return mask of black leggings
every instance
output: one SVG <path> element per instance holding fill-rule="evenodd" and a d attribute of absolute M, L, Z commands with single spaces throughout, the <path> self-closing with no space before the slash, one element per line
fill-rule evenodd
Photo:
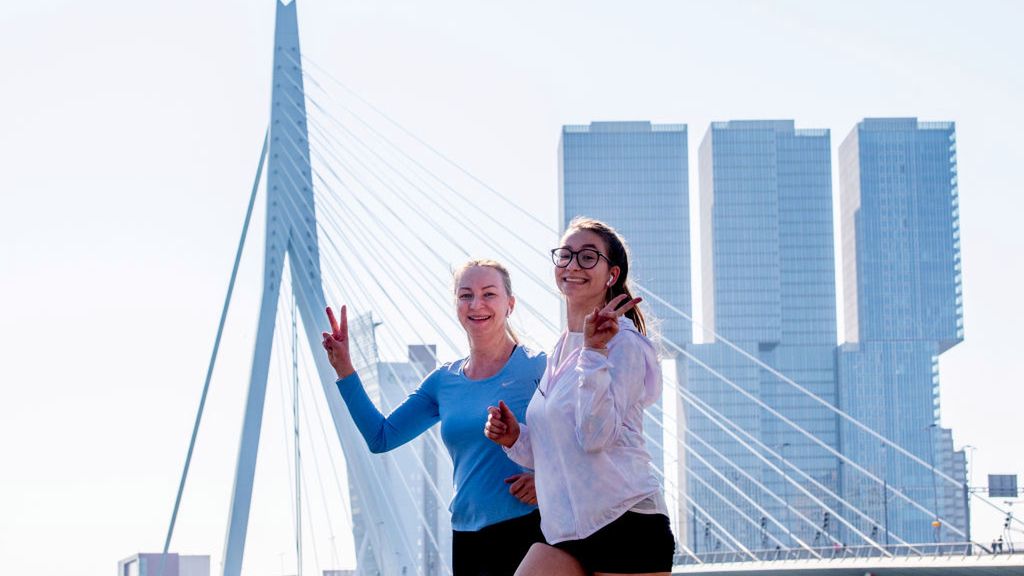
<path fill-rule="evenodd" d="M 545 542 L 540 529 L 540 514 L 536 510 L 529 514 L 491 525 L 476 531 L 453 531 L 453 576 L 512 576 L 532 544 Z"/>

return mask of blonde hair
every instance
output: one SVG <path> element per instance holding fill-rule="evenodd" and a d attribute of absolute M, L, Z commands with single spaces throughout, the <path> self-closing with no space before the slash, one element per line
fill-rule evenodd
<path fill-rule="evenodd" d="M 508 297 L 513 297 L 511 278 L 509 271 L 502 263 L 492 259 L 471 259 L 463 264 L 453 272 L 453 295 L 457 296 L 458 286 L 460 278 L 467 270 L 477 267 L 484 267 L 496 270 L 502 278 L 504 288 Z M 505 328 L 507 333 L 516 344 L 520 343 L 519 338 L 509 323 L 508 317 L 505 318 Z"/>

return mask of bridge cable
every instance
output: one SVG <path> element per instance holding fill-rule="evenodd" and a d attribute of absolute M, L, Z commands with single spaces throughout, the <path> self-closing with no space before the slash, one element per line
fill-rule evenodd
<path fill-rule="evenodd" d="M 292 419 L 294 434 L 295 486 L 296 510 L 295 534 L 297 565 L 297 576 L 302 576 L 302 490 L 303 484 L 300 433 L 300 415 L 298 370 L 297 359 L 298 340 L 296 310 L 296 298 L 294 288 L 290 292 L 291 339 L 292 381 L 293 386 L 292 393 L 292 404 L 293 414 Z"/>
<path fill-rule="evenodd" d="M 765 444 L 748 431 L 717 411 L 691 392 L 687 390 L 680 390 L 681 397 L 748 450 L 755 456 L 785 478 L 789 476 L 771 461 L 740 438 L 721 422 L 723 421 L 736 430 L 741 433 L 765 452 L 792 469 L 816 487 L 823 491 L 826 495 L 835 499 L 873 525 L 877 525 L 877 521 L 824 485 Z M 822 501 L 808 491 L 793 478 L 788 481 L 802 491 L 820 506 L 832 512 L 839 519 L 864 540 L 875 546 L 882 545 L 861 533 L 855 528 L 847 523 L 844 516 L 836 513 Z M 898 535 L 891 533 L 897 540 L 905 543 Z"/>
<path fill-rule="evenodd" d="M 790 426 L 834 456 L 845 462 L 868 478 L 881 485 L 883 481 L 869 471 L 794 422 L 728 378 L 712 368 L 692 354 L 667 339 L 663 339 L 688 359 L 703 368 L 723 382 L 727 384 L 742 395 Z M 938 511 L 932 512 L 922 505 L 907 496 L 895 487 L 889 486 L 890 490 L 918 509 L 941 520 L 938 515 Z M 950 528 L 959 535 L 966 536 L 961 530 L 950 524 Z"/>
<path fill-rule="evenodd" d="M 434 536 L 430 531 L 429 529 L 427 530 L 428 534 L 434 542 L 435 548 L 438 548 L 438 552 L 440 555 L 440 551 L 438 546 L 437 545 L 436 540 L 434 540 Z M 420 516 L 420 520 L 425 524 L 425 520 L 423 519 L 422 514 L 418 509 L 417 512 Z M 291 218 L 291 214 L 286 212 L 286 217 Z M 382 289 L 378 282 L 378 288 L 379 286 L 386 295 L 388 293 Z M 410 497 L 412 497 L 412 494 L 410 490 L 409 493 Z M 396 376 L 396 380 L 400 382 L 400 380 Z M 406 484 L 405 486 L 408 492 L 408 487 Z M 288 201 L 292 201 L 291 197 Z M 420 462 L 421 468 L 422 466 L 422 462 Z M 436 485 L 434 488 L 436 492 Z M 404 484 L 404 479 L 402 479 L 402 480 Z M 415 558 L 415 555 L 411 556 Z M 358 258 L 358 254 L 357 252 L 357 256 Z"/>
<path fill-rule="evenodd" d="M 716 411 L 690 392 L 680 390 L 680 397 L 688 404 L 692 406 L 725 432 L 753 455 L 766 464 L 774 471 L 783 478 L 784 482 L 791 484 L 834 517 L 867 543 L 880 549 L 881 544 L 864 534 L 851 524 L 846 518 L 809 491 L 792 476 L 784 472 L 772 461 L 761 454 L 722 423 L 723 420 L 759 446 L 766 452 L 790 468 L 828 496 L 835 499 L 873 525 L 877 525 L 877 521 L 853 505 L 798 467 L 768 447 L 749 432 Z M 721 454 L 690 429 L 686 428 L 697 438 L 716 453 Z M 798 515 L 804 517 L 792 504 L 785 502 L 786 507 Z M 776 499 L 780 499 L 779 495 L 769 491 Z M 897 540 L 906 543 L 901 539 L 894 535 Z M 739 466 L 733 462 L 734 467 Z"/>
<path fill-rule="evenodd" d="M 417 258 L 413 258 L 406 250 L 399 251 L 405 260 L 411 264 L 410 268 L 419 271 L 425 276 L 425 264 Z M 379 217 L 362 202 L 359 194 L 356 194 L 350 190 L 350 195 L 359 205 L 368 217 L 379 222 Z M 439 301 L 445 301 L 444 305 L 437 304 L 438 300 L 432 301 L 440 307 L 444 317 L 454 320 L 451 313 L 450 298 L 444 297 Z M 430 250 L 441 263 L 448 265 L 429 245 L 420 235 L 415 235 L 416 240 Z M 391 227 L 381 223 L 381 228 L 387 236 L 394 239 L 394 244 L 399 245 L 399 241 Z M 522 305 L 527 312 L 531 312 L 536 318 L 547 321 L 546 317 L 538 313 L 535 308 L 524 302 Z M 315 174 L 327 190 L 333 193 L 333 189 L 319 173 L 314 169 Z M 398 260 L 388 247 L 388 242 L 380 243 L 381 248 L 388 252 L 393 260 Z M 339 176 L 334 172 L 335 178 L 345 189 L 349 188 Z M 403 226 L 408 230 L 415 229 L 398 216 Z M 384 202 L 375 195 L 371 195 L 379 202 Z M 429 280 L 423 285 L 430 285 Z M 328 166 L 329 171 L 334 171 Z"/>
<path fill-rule="evenodd" d="M 357 352 L 363 357 L 364 369 L 369 367 L 375 364 L 379 369 L 382 365 L 390 371 L 395 382 L 404 388 L 403 380 L 395 371 L 394 367 L 389 363 L 378 359 L 372 361 L 366 357 L 366 351 L 361 347 L 357 347 Z M 431 488 L 437 497 L 439 503 L 447 500 L 440 493 L 436 481 L 426 471 L 425 466 L 417 452 L 413 451 L 412 454 L 420 469 L 424 473 L 424 478 L 427 482 L 427 486 Z M 426 526 L 426 522 L 421 513 L 417 508 L 417 513 L 420 514 L 420 519 L 427 531 L 428 535 L 432 540 L 436 551 L 440 557 L 443 557 L 440 547 L 434 538 L 434 534 L 430 528 Z M 398 406 L 398 402 L 395 402 L 388 397 L 385 387 L 381 386 L 379 391 L 384 401 L 394 406 Z M 381 456 L 387 458 L 393 461 L 396 455 L 389 452 Z M 437 438 L 428 433 L 427 436 L 437 442 Z M 411 491 L 406 483 L 404 486 L 411 496 Z M 356 290 L 353 290 L 353 294 L 360 293 Z M 418 371 L 417 367 L 413 364 L 414 370 Z M 372 310 L 372 305 L 367 307 Z"/>
<path fill-rule="evenodd" d="M 335 178 L 345 189 L 349 190 L 350 195 L 363 210 L 368 218 L 374 219 L 381 224 L 381 228 L 387 236 L 395 240 L 395 245 L 401 245 L 391 226 L 379 222 L 379 217 L 360 200 L 360 195 L 350 190 L 348 185 L 335 173 Z M 413 256 L 405 250 L 398 251 L 405 260 L 411 264 L 410 268 L 420 271 L 422 275 L 428 274 L 424 263 Z M 433 302 L 444 301 L 443 305 L 437 303 L 445 317 L 453 321 L 450 294 L 446 294 L 441 298 Z M 551 322 L 526 301 L 518 303 L 529 313 L 542 322 Z M 415 240 L 429 250 L 445 266 L 449 265 L 425 240 L 421 235 L 414 235 Z M 317 174 L 318 178 L 327 190 L 334 193 L 333 187 L 321 176 Z M 380 244 L 381 248 L 389 252 L 394 260 L 398 260 L 387 246 L 389 244 L 385 242 Z M 412 226 L 399 217 L 398 217 L 406 230 L 415 230 Z M 375 195 L 370 195 L 380 202 L 384 201 Z M 465 253 L 465 249 L 460 245 L 456 246 Z M 435 226 L 432 222 L 428 220 L 428 224 Z M 423 285 L 430 285 L 429 281 Z M 329 171 L 334 171 L 328 166 Z M 530 335 L 523 333 L 528 337 Z"/>
<path fill-rule="evenodd" d="M 347 501 L 340 487 L 340 480 L 337 476 L 337 471 L 330 453 L 331 444 L 327 440 L 326 432 L 321 413 L 320 404 L 316 400 L 315 390 L 306 388 L 307 396 L 305 400 L 315 414 L 323 440 L 323 448 L 327 453 L 327 460 L 331 465 L 334 472 L 344 515 L 348 520 L 348 525 L 352 524 Z M 320 465 L 320 458 L 313 458 L 314 466 L 322 500 L 324 504 L 323 509 L 329 531 L 329 539 L 331 543 L 332 560 L 336 567 L 340 562 L 340 557 L 337 550 L 336 539 L 334 528 L 335 524 L 331 517 L 330 511 L 331 507 L 328 503 L 327 491 L 324 485 L 323 476 Z M 304 381 L 308 383 L 317 382 L 319 378 L 314 379 L 311 374 L 306 362 L 300 362 L 300 368 L 302 369 Z M 313 429 L 308 415 L 310 410 L 303 411 L 304 422 L 307 429 Z M 314 445 L 311 437 L 310 439 L 310 445 Z"/>
<path fill-rule="evenodd" d="M 327 231 L 323 229 L 323 222 L 317 222 L 323 232 L 325 232 L 324 236 L 332 246 L 334 245 L 333 236 L 332 234 L 326 234 Z M 345 235 L 340 226 L 336 227 L 336 231 L 339 236 L 344 236 L 347 241 L 348 237 Z M 439 449 L 442 449 L 439 440 L 435 438 L 435 442 L 437 443 Z M 336 252 L 341 253 L 340 249 L 336 246 L 334 246 Z M 324 262 L 330 266 L 330 260 L 324 260 Z M 434 356 L 435 361 L 439 363 L 436 356 Z M 386 292 L 382 286 L 381 288 L 382 292 Z M 430 316 L 424 316 L 429 320 Z M 340 272 L 337 276 L 341 277 Z M 327 222 L 331 222 L 331 220 L 327 220 Z M 432 356 L 433 352 L 431 352 Z"/>
<path fill-rule="evenodd" d="M 320 180 L 324 187 L 329 191 L 333 191 L 331 187 L 327 183 L 319 173 L 319 172 L 313 169 L 313 174 L 316 178 Z M 358 195 L 352 195 L 356 199 L 360 206 L 364 208 L 369 215 L 371 212 L 369 209 L 365 208 L 365 204 L 362 203 L 361 199 L 358 198 Z M 320 205 L 322 210 L 331 205 L 328 203 L 324 203 Z M 448 341 L 449 345 L 454 348 L 458 348 L 450 341 Z M 340 182 L 344 185 L 343 181 L 334 173 Z M 386 247 L 386 243 L 382 243 L 380 247 Z M 387 231 L 387 226 L 383 228 Z M 425 313 L 423 317 L 428 317 Z M 451 316 L 446 314 L 447 318 Z M 396 214 L 395 217 L 400 218 Z M 331 169 L 331 170 L 333 174 L 333 169 Z M 340 200 L 339 198 L 339 203 L 341 203 Z"/>
<path fill-rule="evenodd" d="M 288 418 L 287 414 L 288 396 L 285 386 L 288 381 L 287 370 L 286 344 L 282 331 L 275 329 L 272 346 L 272 352 L 276 360 L 276 367 L 277 371 L 276 380 L 280 402 L 282 432 L 281 436 L 286 469 L 285 477 L 287 481 L 290 518 L 292 525 L 292 532 L 295 533 L 298 515 L 296 511 L 296 501 L 294 484 L 295 474 L 289 441 Z M 275 326 L 284 326 L 286 319 L 280 305 L 275 312 Z M 282 289 L 279 295 L 279 301 L 285 299 L 287 295 L 282 282 Z"/>
<path fill-rule="evenodd" d="M 452 202 L 453 207 L 464 204 L 473 208 L 481 215 L 529 248 L 534 248 L 534 244 L 509 228 L 491 213 L 479 207 L 472 200 L 410 156 L 399 146 L 378 131 L 369 123 L 345 105 L 339 103 L 353 118 L 366 127 L 375 136 L 441 185 L 445 189 L 456 195 L 461 202 Z M 426 199 L 431 200 L 432 196 L 425 193 L 421 187 L 409 180 L 405 173 L 397 169 L 389 162 L 382 157 L 360 138 L 342 122 L 320 105 L 315 98 L 307 94 L 307 98 L 312 106 L 323 114 L 326 118 L 373 154 L 393 172 L 418 190 Z M 464 216 L 456 222 L 473 222 L 472 218 L 468 218 Z M 551 226 L 544 225 L 545 230 L 552 231 Z M 546 287 L 547 283 L 541 280 L 540 284 Z"/>
<path fill-rule="evenodd" d="M 465 223 L 475 221 L 458 210 L 459 203 L 452 203 L 450 208 L 438 203 L 433 196 L 409 179 L 361 139 L 345 127 L 343 123 L 333 117 L 310 97 L 309 102 L 317 109 L 322 111 L 326 117 L 345 131 L 362 146 L 377 157 L 378 161 L 412 186 L 425 198 L 429 200 L 434 206 L 450 217 L 453 222 L 471 231 L 475 230 L 475 236 L 496 251 L 503 252 L 502 248 L 496 245 L 487 234 L 474 225 L 472 229 Z M 515 257 L 506 253 L 504 259 L 508 260 L 537 283 L 542 289 L 553 295 L 558 295 L 547 282 L 538 277 L 526 266 Z M 340 143 L 339 139 L 333 138 L 338 145 L 350 153 L 368 172 L 383 183 L 393 192 L 398 194 L 397 189 L 385 182 L 378 173 L 372 170 L 356 157 L 351 149 Z M 431 220 L 424 219 L 429 225 L 464 252 L 466 250 L 450 237 L 445 230 Z M 321 138 L 326 142 L 326 146 L 330 147 L 331 133 L 311 124 L 316 131 L 322 134 Z M 536 312 L 528 302 L 524 302 L 523 306 L 530 308 L 540 320 L 546 321 L 553 331 L 558 331 L 545 316 Z M 416 205 L 408 196 L 402 195 L 402 200 L 409 205 Z M 460 195 L 460 199 L 472 205 L 465 197 Z M 519 240 L 526 241 L 512 232 Z M 453 210 L 457 213 L 458 217 L 452 214 Z M 444 185 L 450 189 L 455 190 L 446 184 Z M 503 229 L 511 232 L 507 227 Z M 482 212 L 492 218 L 488 213 Z"/>
<path fill-rule="evenodd" d="M 951 483 L 958 488 L 962 488 L 962 484 L 882 435 L 843 410 L 834 406 L 816 394 L 797 383 L 788 377 L 734 343 L 716 331 L 708 329 L 700 322 L 695 320 L 691 316 L 644 287 L 638 286 L 639 291 L 643 292 L 705 332 L 711 332 L 719 340 L 735 351 L 782 381 L 790 385 L 827 409 L 883 443 L 894 448 L 900 453 Z"/>
<path fill-rule="evenodd" d="M 550 224 L 546 224 L 525 210 L 519 205 L 509 200 L 464 168 L 450 159 L 435 148 L 395 121 L 389 116 L 369 102 L 364 99 L 331 74 L 324 68 L 303 54 L 302 59 L 308 62 L 319 70 L 326 76 L 352 95 L 391 124 L 436 155 L 450 165 L 454 167 L 486 189 L 497 195 L 514 209 L 557 235 L 559 231 L 551 229 Z M 322 90 L 324 90 L 314 78 L 309 78 L 313 85 Z M 303 75 L 308 76 L 308 71 L 304 70 Z"/>
<path fill-rule="evenodd" d="M 723 454 L 696 432 L 682 424 L 683 431 L 697 440 L 717 457 L 726 462 L 749 481 L 754 484 L 764 493 L 773 498 L 795 514 L 806 523 L 817 529 L 817 525 L 803 514 L 796 508 L 751 475 L 732 459 Z M 801 469 L 790 463 L 791 466 L 805 478 L 828 495 L 874 525 L 877 525 L 877 521 L 849 503 Z M 733 435 L 734 439 L 748 451 L 757 456 L 773 467 L 786 482 L 795 484 L 795 479 L 789 480 L 789 475 L 784 473 L 761 456 L 752 446 Z M 729 431 L 715 418 L 705 412 L 705 416 L 728 433 Z M 755 438 L 730 420 L 728 423 L 753 439 Z M 826 506 L 824 508 L 839 520 L 840 515 L 834 510 Z M 662 411 L 665 420 L 676 424 L 676 420 Z M 695 403 L 693 399 L 683 398 L 689 404 Z M 696 453 L 688 443 L 685 447 L 691 449 L 689 453 Z M 896 539 L 906 545 L 906 543 L 894 535 Z M 831 540 L 838 542 L 835 538 L 829 535 Z M 873 541 L 868 539 L 869 545 Z"/>
<path fill-rule="evenodd" d="M 360 195 L 352 193 L 352 196 L 366 212 L 368 216 L 376 218 L 373 211 L 369 210 L 361 200 Z M 321 182 L 328 191 L 332 191 L 333 189 L 319 173 L 315 168 L 314 170 L 314 174 Z M 348 186 L 344 183 L 344 179 L 337 175 L 328 164 L 327 167 L 343 187 L 347 188 Z M 391 233 L 390 227 L 382 225 L 382 229 L 388 232 L 393 238 L 393 233 Z M 446 309 L 444 312 L 445 317 L 451 318 L 451 316 Z M 417 269 L 422 269 L 423 267 L 421 263 L 417 262 Z M 536 313 L 534 314 L 541 319 L 545 319 L 545 317 Z M 422 243 L 424 243 L 423 239 L 417 236 L 417 239 Z M 354 173 L 350 167 L 346 167 L 346 170 Z M 379 201 L 382 201 L 375 195 L 371 195 Z M 523 305 L 529 310 L 530 308 L 528 304 Z M 428 219 L 427 223 L 431 223 Z M 382 246 L 386 246 L 385 242 Z M 436 251 L 434 253 L 437 258 Z M 410 226 L 409 229 L 413 229 Z"/>
<path fill-rule="evenodd" d="M 764 516 L 768 518 L 778 527 L 784 531 L 796 542 L 802 547 L 814 554 L 810 547 L 801 539 L 793 534 L 790 528 L 781 522 L 772 514 L 747 495 L 744 491 L 704 458 L 699 452 L 693 449 L 692 445 L 681 437 L 677 437 L 677 443 L 686 450 L 686 454 L 695 456 L 710 471 L 722 480 L 735 492 Z M 748 480 L 755 485 L 763 492 L 774 498 L 797 514 L 799 518 L 815 528 L 818 526 L 812 521 L 775 494 L 760 482 L 727 457 L 711 448 L 719 458 L 723 459 L 736 469 Z M 649 407 L 648 411 L 656 425 L 666 431 L 670 429 L 660 422 L 657 416 L 651 413 L 656 404 Z M 714 492 L 719 498 L 728 503 L 726 499 L 704 480 L 700 478 L 700 482 Z M 711 447 L 699 435 L 684 427 L 684 430 L 705 445 Z M 696 471 L 690 466 L 683 464 L 687 471 L 696 478 Z M 667 421 L 671 419 L 675 425 L 675 419 L 672 419 L 659 408 L 662 418 Z M 780 545 L 783 543 L 773 535 L 769 534 L 770 538 Z M 661 446 L 653 437 L 648 436 L 652 441 Z M 764 529 L 759 525 L 755 523 L 756 527 Z"/>
<path fill-rule="evenodd" d="M 689 494 L 682 492 L 683 496 L 691 506 L 697 509 L 718 529 L 720 534 L 728 537 L 734 544 L 728 544 L 735 551 L 741 551 L 753 560 L 757 560 L 757 557 L 734 535 L 719 524 L 717 520 L 692 498 Z M 649 468 L 660 478 L 662 483 L 665 483 L 665 477 L 664 472 L 653 466 Z"/>
<path fill-rule="evenodd" d="M 283 214 L 290 222 L 290 226 L 289 230 L 298 230 L 302 228 L 296 224 L 291 210 L 283 210 Z M 304 249 L 304 255 L 312 262 L 312 255 L 305 246 L 300 246 L 293 243 L 291 245 L 293 249 L 298 250 Z M 410 559 L 415 559 L 415 554 L 410 546 L 403 532 L 402 538 L 405 543 L 405 547 L 410 554 Z M 299 188 L 287 170 L 281 171 L 289 180 L 294 187 Z M 371 468 L 370 472 L 377 478 L 377 482 L 382 485 L 378 472 L 375 468 Z M 291 203 L 293 208 L 297 208 L 291 195 L 283 195 Z"/>
<path fill-rule="evenodd" d="M 714 494 L 720 500 L 735 511 L 741 517 L 757 529 L 761 526 L 734 502 L 726 497 L 709 483 L 693 469 L 689 467 L 690 476 Z M 709 467 L 711 471 L 716 473 L 731 487 L 757 508 L 767 515 L 767 512 L 762 509 L 718 471 Z M 663 444 L 655 439 L 646 429 L 643 434 L 646 440 L 660 450 L 664 450 Z M 679 493 L 678 486 L 672 481 L 657 467 L 653 467 L 661 477 L 666 485 L 671 485 Z M 780 545 L 783 543 L 773 535 L 768 535 Z M 804 546 L 810 553 L 815 554 L 810 548 L 805 545 Z M 736 541 L 740 539 L 730 534 Z M 800 540 L 796 539 L 799 543 L 803 544 Z M 699 458 L 701 456 L 694 454 Z"/>
<path fill-rule="evenodd" d="M 165 575 L 166 560 L 191 462 L 215 364 L 232 295 L 252 213 L 267 153 L 269 129 L 265 131 L 263 144 L 254 181 L 230 278 L 224 304 L 219 322 L 198 408 L 174 505 L 163 550 L 159 572 L 161 576 Z"/>

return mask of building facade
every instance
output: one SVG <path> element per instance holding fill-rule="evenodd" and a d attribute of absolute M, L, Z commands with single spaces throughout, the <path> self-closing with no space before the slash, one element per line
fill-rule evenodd
<path fill-rule="evenodd" d="M 844 471 L 843 484 L 849 499 L 883 524 L 863 527 L 880 533 L 891 542 L 966 541 L 969 532 L 965 487 L 966 469 L 963 451 L 954 451 L 951 431 L 940 427 L 938 356 L 963 340 L 963 321 L 955 126 L 950 122 L 920 122 L 916 118 L 864 119 L 848 135 L 839 149 L 844 305 L 844 341 L 837 355 L 842 409 L 915 456 L 911 458 L 846 423 L 841 428 L 842 452 L 884 482 L 882 486 L 851 466 Z"/>
<path fill-rule="evenodd" d="M 379 480 L 388 484 L 390 493 L 408 502 L 409 506 L 403 506 L 400 524 L 404 533 L 394 535 L 413 551 L 411 555 L 419 566 L 412 572 L 429 576 L 444 574 L 451 565 L 451 520 L 448 508 L 454 493 L 452 463 L 441 442 L 438 427 L 434 427 L 401 447 L 380 456 L 385 459 L 384 477 Z M 395 410 L 437 365 L 434 345 L 409 345 L 407 362 L 383 362 L 379 357 L 375 334 L 376 324 L 370 315 L 361 315 L 350 320 L 350 330 L 353 346 L 353 363 L 359 373 L 368 395 L 382 413 L 387 414 Z M 374 574 L 379 572 L 369 551 L 360 551 L 357 561 L 358 571 L 362 574 Z M 362 512 L 357 496 L 352 496 L 353 517 Z M 354 535 L 357 549 L 364 540 L 357 529 Z"/>
<path fill-rule="evenodd" d="M 797 130 L 791 120 L 712 122 L 699 148 L 702 342 L 687 347 L 692 358 L 680 362 L 680 381 L 688 400 L 685 411 L 690 529 L 689 547 L 699 553 L 743 547 L 762 550 L 807 545 L 830 546 L 835 538 L 834 513 L 839 480 L 838 458 L 828 451 L 838 448 L 837 420 L 832 412 L 776 375 L 758 365 L 756 359 L 787 376 L 830 404 L 836 403 L 835 350 L 837 340 L 833 244 L 830 135 L 828 130 Z"/>
<path fill-rule="evenodd" d="M 686 313 L 691 313 L 688 141 L 686 125 L 661 125 L 648 122 L 594 122 L 586 126 L 563 126 L 559 148 L 559 217 L 562 230 L 576 216 L 594 217 L 612 225 L 625 237 L 631 250 L 630 279 Z M 661 337 L 681 347 L 692 340 L 690 322 L 651 297 L 645 297 L 645 309 L 656 318 Z"/>

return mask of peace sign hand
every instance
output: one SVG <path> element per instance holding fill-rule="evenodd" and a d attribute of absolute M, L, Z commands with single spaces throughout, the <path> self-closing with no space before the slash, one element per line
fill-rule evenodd
<path fill-rule="evenodd" d="M 638 297 L 628 301 L 623 302 L 629 297 L 625 294 L 620 294 L 610 301 L 603 307 L 597 307 L 584 318 L 584 345 L 588 348 L 601 350 L 607 348 L 607 343 L 619 332 L 618 318 L 637 305 L 643 299 Z"/>
<path fill-rule="evenodd" d="M 341 309 L 341 318 L 340 325 L 335 317 L 332 309 L 327 306 L 326 311 L 331 327 L 331 333 L 323 332 L 323 347 L 327 351 L 329 363 L 334 367 L 339 379 L 343 379 L 355 372 L 351 359 L 349 350 L 347 308 L 343 305 Z"/>

